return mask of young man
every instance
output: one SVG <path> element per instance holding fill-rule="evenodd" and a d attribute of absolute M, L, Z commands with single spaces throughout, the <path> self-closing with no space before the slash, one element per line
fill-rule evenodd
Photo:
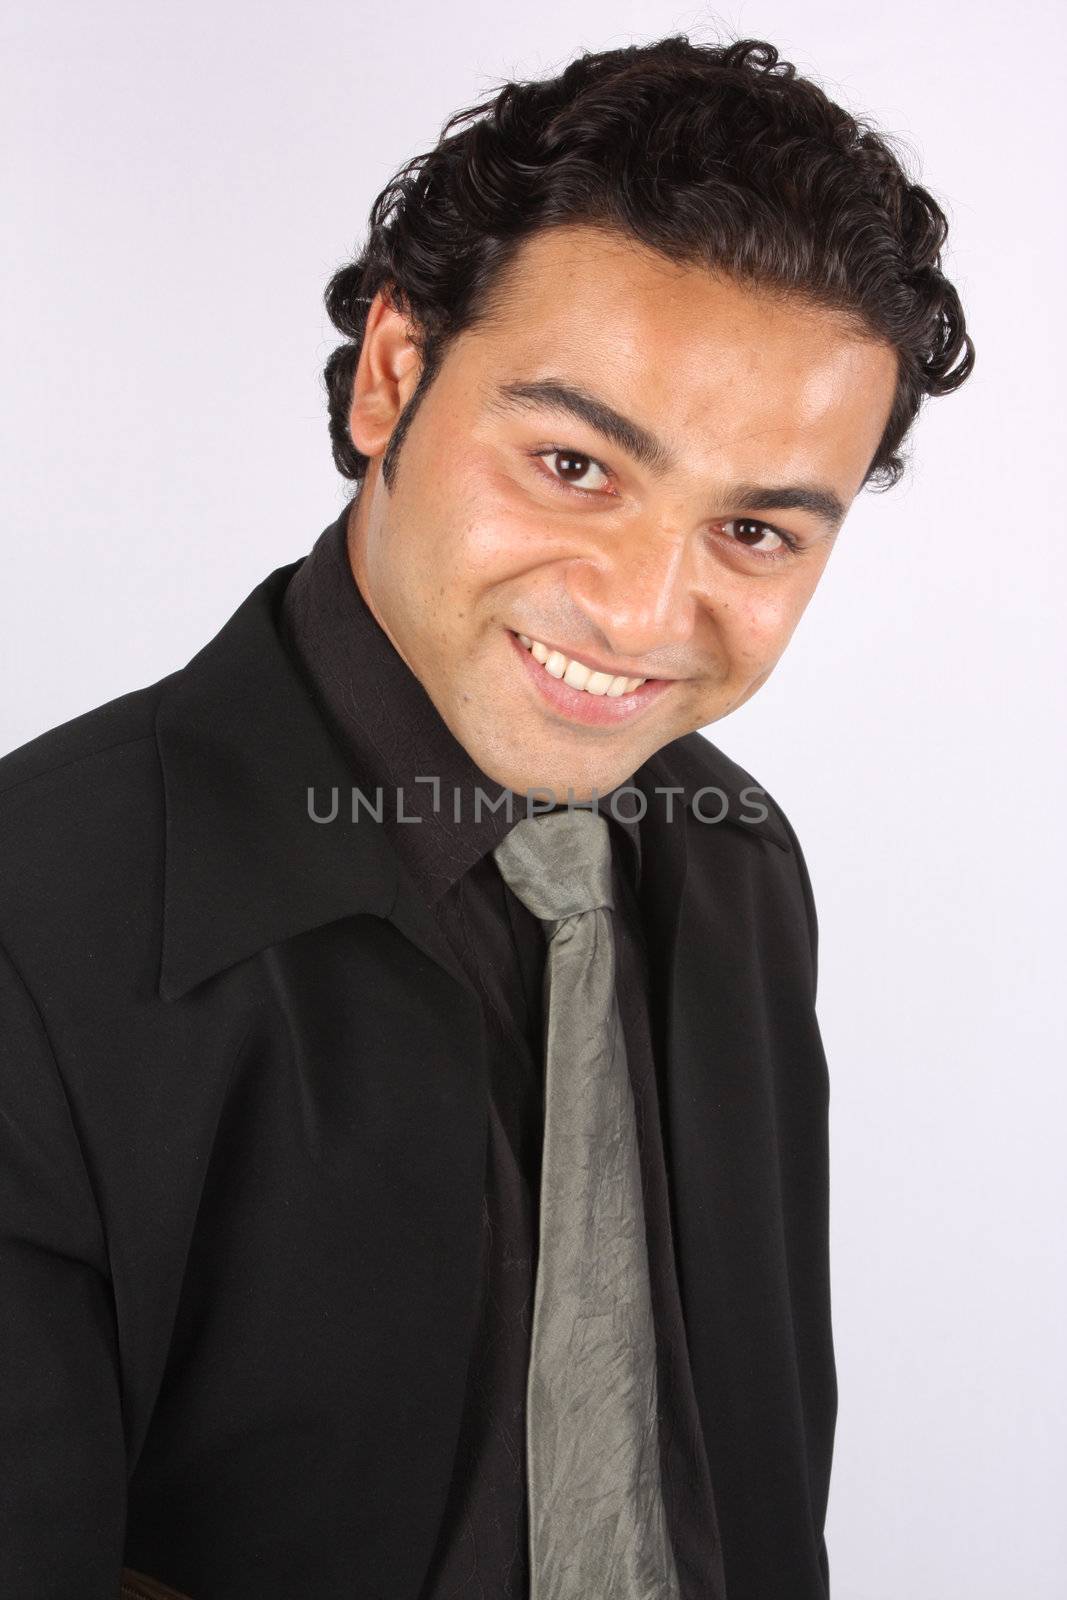
<path fill-rule="evenodd" d="M 555 81 L 514 85 L 457 118 L 375 203 L 366 251 L 331 281 L 327 306 L 346 340 L 326 367 L 335 461 L 359 492 L 305 558 L 270 574 L 187 667 L 38 738 L 2 762 L 0 1123 L 4 1324 L 0 1587 L 7 1600 L 115 1597 L 124 1567 L 200 1600 L 292 1600 L 297 1597 L 824 1600 L 830 1590 L 824 1529 L 836 1408 L 828 1275 L 827 1075 L 816 1016 L 816 916 L 800 844 L 774 800 L 699 732 L 754 695 L 786 648 L 858 491 L 899 475 L 901 444 L 923 397 L 957 387 L 974 359 L 956 294 L 939 269 L 945 219 L 883 144 L 759 43 L 709 49 L 674 39 L 578 59 Z"/>

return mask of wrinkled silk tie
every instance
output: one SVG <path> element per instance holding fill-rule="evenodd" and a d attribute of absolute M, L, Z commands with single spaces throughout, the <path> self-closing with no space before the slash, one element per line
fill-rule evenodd
<path fill-rule="evenodd" d="M 566 809 L 522 819 L 493 852 L 500 872 L 520 901 L 543 922 L 548 942 L 545 969 L 545 1115 L 538 1257 L 527 1390 L 527 1446 L 531 1600 L 676 1600 L 680 1593 L 661 1493 L 658 1438 L 655 1342 L 634 1105 L 615 985 L 611 842 L 606 818 L 585 809 Z"/>

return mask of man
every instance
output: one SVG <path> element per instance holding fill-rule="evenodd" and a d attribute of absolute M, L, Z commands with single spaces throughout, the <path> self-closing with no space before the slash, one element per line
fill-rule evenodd
<path fill-rule="evenodd" d="M 956 295 L 938 266 L 945 219 L 884 145 L 758 43 L 708 49 L 678 38 L 578 59 L 552 82 L 509 85 L 391 183 L 374 208 L 366 251 L 332 280 L 326 302 L 346 341 L 326 367 L 335 460 L 359 491 L 304 558 L 270 574 L 187 667 L 38 738 L 2 762 L 3 1419 L 8 1462 L 0 1495 L 0 1587 L 8 1600 L 60 1600 L 172 1589 L 200 1600 L 329 1596 L 823 1600 L 830 1590 L 824 1526 L 837 1398 L 829 1312 L 826 1067 L 815 1017 L 817 919 L 799 842 L 775 801 L 698 731 L 744 703 L 772 673 L 823 571 L 849 505 L 866 484 L 891 482 L 921 398 L 957 387 L 974 359 Z"/>

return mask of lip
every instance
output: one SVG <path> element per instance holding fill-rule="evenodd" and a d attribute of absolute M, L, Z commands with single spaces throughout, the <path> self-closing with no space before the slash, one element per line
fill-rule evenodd
<path fill-rule="evenodd" d="M 511 630 L 507 630 L 512 649 L 521 659 L 521 664 L 529 680 L 543 702 L 568 718 L 588 726 L 613 727 L 629 721 L 646 710 L 668 690 L 676 680 L 649 679 L 632 692 L 615 697 L 596 696 L 574 688 L 546 672 Z"/>

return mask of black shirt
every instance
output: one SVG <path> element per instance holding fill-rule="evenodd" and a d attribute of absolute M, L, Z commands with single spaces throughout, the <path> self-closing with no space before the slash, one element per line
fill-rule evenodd
<path fill-rule="evenodd" d="M 346 549 L 347 510 L 324 532 L 287 587 L 282 606 L 282 633 L 348 755 L 366 812 L 379 817 L 404 866 L 433 912 L 440 933 L 481 1000 L 490 1070 L 489 1142 L 482 1239 L 482 1294 L 451 1492 L 421 1600 L 454 1600 L 480 1593 L 498 1600 L 525 1600 L 528 1595 L 525 1428 L 525 1392 L 536 1263 L 538 1201 L 544 1109 L 541 989 L 545 937 L 540 923 L 514 895 L 496 868 L 492 850 L 525 811 L 524 797 L 510 796 L 481 771 L 442 720 L 429 696 L 378 625 L 353 577 Z M 715 1570 L 710 1480 L 693 1392 L 673 1259 L 669 1202 L 649 1020 L 649 975 L 639 909 L 641 842 L 633 791 L 624 784 L 598 802 L 612 830 L 618 993 L 635 1098 L 656 1328 L 664 1499 L 684 1600 L 706 1596 Z"/>

